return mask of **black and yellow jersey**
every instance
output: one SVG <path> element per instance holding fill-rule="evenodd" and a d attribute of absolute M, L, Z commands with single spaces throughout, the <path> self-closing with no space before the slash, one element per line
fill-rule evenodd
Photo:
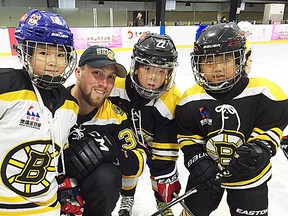
<path fill-rule="evenodd" d="M 69 136 L 69 140 L 73 138 L 73 131 L 81 131 L 83 134 L 83 136 L 93 131 L 105 133 L 111 135 L 115 141 L 117 146 L 116 145 L 114 149 L 118 152 L 119 166 L 124 177 L 127 176 L 140 176 L 143 171 L 143 164 L 146 159 L 146 153 L 136 140 L 135 135 L 131 126 L 130 121 L 128 121 L 126 113 L 108 99 L 106 99 L 103 104 L 99 109 L 95 108 L 90 114 L 83 116 L 78 114 L 77 124 L 72 128 L 71 132 L 71 136 Z M 129 181 L 122 181 L 123 186 L 128 188 L 132 187 L 137 183 Z"/>
<path fill-rule="evenodd" d="M 76 122 L 79 107 L 74 98 L 70 96 L 69 92 L 61 85 L 56 90 L 58 95 L 52 111 L 44 105 L 46 101 L 42 97 L 38 88 L 32 85 L 31 80 L 27 72 L 21 69 L 16 70 L 11 68 L 0 69 L 0 128 L 1 138 L 0 159 L 1 163 L 0 200 L 0 215 L 39 215 L 44 216 L 59 215 L 60 209 L 60 205 L 57 201 L 57 196 L 58 184 L 55 178 L 57 174 L 58 159 L 60 152 L 67 143 L 70 129 Z"/>
<path fill-rule="evenodd" d="M 134 131 L 137 133 L 139 142 L 144 143 L 149 149 L 151 153 L 151 161 L 155 170 L 164 170 L 171 166 L 174 166 L 178 156 L 179 146 L 177 142 L 177 130 L 175 118 L 175 108 L 181 97 L 181 93 L 175 85 L 173 87 L 159 98 L 151 100 L 146 99 L 139 95 L 132 86 L 131 78 L 128 75 L 125 79 L 117 78 L 114 88 L 109 97 L 112 102 L 123 109 L 127 114 L 129 119 L 134 127 Z"/>
<path fill-rule="evenodd" d="M 275 155 L 282 136 L 282 132 L 288 123 L 288 102 L 287 97 L 283 91 L 275 84 L 268 80 L 260 78 L 253 78 L 243 77 L 228 93 L 217 94 L 207 93 L 201 86 L 196 85 L 186 91 L 176 109 L 176 118 L 179 128 L 178 141 L 186 159 L 192 158 L 190 147 L 194 145 L 203 145 L 210 157 L 220 165 L 224 170 L 228 166 L 232 156 L 237 148 L 246 142 L 253 142 L 253 140 L 263 140 L 269 143 L 271 147 L 272 154 Z M 223 187 L 241 189 L 256 187 L 270 179 L 271 175 L 271 163 L 269 162 L 264 168 L 248 176 L 233 176 L 225 178 L 226 182 L 222 184 Z"/>

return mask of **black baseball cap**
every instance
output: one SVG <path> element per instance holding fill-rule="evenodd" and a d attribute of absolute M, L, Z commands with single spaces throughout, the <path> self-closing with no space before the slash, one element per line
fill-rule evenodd
<path fill-rule="evenodd" d="M 117 76 L 122 77 L 120 78 L 125 78 L 127 74 L 127 71 L 124 66 L 116 62 L 115 56 L 114 52 L 110 49 L 106 47 L 97 45 L 93 45 L 93 46 L 88 47 L 83 53 L 80 58 L 78 65 L 80 67 L 86 64 L 87 64 L 92 67 L 97 68 L 102 68 L 106 66 L 112 65 L 116 65 L 115 66 L 117 70 Z"/>

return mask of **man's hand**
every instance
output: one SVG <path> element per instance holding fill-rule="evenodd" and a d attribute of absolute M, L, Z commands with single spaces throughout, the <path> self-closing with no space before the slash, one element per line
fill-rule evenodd
<path fill-rule="evenodd" d="M 116 148 L 116 144 L 113 138 L 108 134 L 102 133 L 95 131 L 93 131 L 78 140 L 70 140 L 69 147 L 64 152 L 65 167 L 67 172 L 68 176 L 75 178 L 79 181 L 85 178 L 96 168 L 103 162 L 117 162 L 117 157 L 115 149 Z"/>

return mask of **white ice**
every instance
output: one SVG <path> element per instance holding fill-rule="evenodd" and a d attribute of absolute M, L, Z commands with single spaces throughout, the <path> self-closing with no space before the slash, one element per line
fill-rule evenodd
<path fill-rule="evenodd" d="M 287 56 L 288 50 L 288 43 L 283 43 L 279 44 L 261 44 L 252 46 L 252 66 L 250 74 L 251 77 L 264 77 L 273 81 L 277 84 L 288 94 L 288 60 Z M 273 169 L 272 167 L 273 176 L 269 183 L 269 216 L 284 216 L 288 215 L 288 162 L 280 148 L 278 152 L 272 159 Z M 140 177 L 135 196 L 135 203 L 133 209 L 133 216 L 149 216 L 155 212 L 156 208 L 154 196 L 151 187 L 148 168 L 146 167 L 142 176 Z M 179 66 L 177 70 L 177 74 L 175 80 L 179 89 L 183 92 L 195 83 L 192 73 L 190 63 L 190 49 L 179 49 Z M 180 151 L 178 166 L 182 188 L 180 195 L 184 194 L 188 173 L 183 164 L 183 157 Z M 16 56 L 12 57 L 0 57 L 0 67 L 7 67 L 22 68 Z M 129 70 L 130 62 L 131 51 L 120 51 L 116 53 L 117 61 L 123 64 Z M 212 213 L 211 216 L 230 216 L 229 211 L 224 194 L 224 196 L 221 203 L 217 210 Z M 177 204 L 172 208 L 175 215 L 179 215 L 181 211 L 181 205 Z M 69 85 L 75 83 L 75 78 L 73 74 L 68 80 L 66 84 Z M 112 215 L 116 216 L 119 208 L 119 201 Z"/>

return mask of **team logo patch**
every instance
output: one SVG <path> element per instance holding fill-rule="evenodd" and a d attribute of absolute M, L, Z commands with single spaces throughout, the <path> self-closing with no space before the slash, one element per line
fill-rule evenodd
<path fill-rule="evenodd" d="M 124 111 L 119 107 L 113 104 L 112 103 L 112 108 L 113 112 L 117 115 L 119 115 L 123 116 L 124 115 Z"/>
<path fill-rule="evenodd" d="M 98 56 L 104 55 L 109 59 L 113 61 L 115 61 L 115 57 L 114 53 L 110 50 L 106 48 L 97 48 L 96 51 Z"/>
<path fill-rule="evenodd" d="M 212 119 L 210 118 L 209 111 L 204 107 L 199 107 L 199 110 L 201 118 L 200 122 L 201 126 L 206 125 L 204 124 L 211 125 L 212 125 Z"/>
<path fill-rule="evenodd" d="M 28 109 L 25 117 L 21 119 L 19 125 L 22 126 L 28 127 L 32 128 L 37 129 L 39 130 L 41 126 L 40 117 L 39 113 L 38 112 L 34 112 L 33 109 L 35 107 L 31 106 L 30 105 L 29 109 Z"/>
<path fill-rule="evenodd" d="M 1 176 L 2 180 L 6 187 L 7 187 L 16 193 L 23 196 L 28 197 L 37 196 L 47 192 L 54 177 L 54 175 L 48 175 L 48 174 L 56 171 L 55 168 L 54 163 L 56 163 L 55 158 L 60 153 L 60 147 L 57 145 L 55 145 L 55 151 L 53 151 L 52 145 L 51 141 L 47 140 L 37 140 L 39 141 L 28 142 L 20 145 L 11 150 L 6 156 L 3 161 L 1 172 Z"/>
<path fill-rule="evenodd" d="M 28 21 L 29 26 L 30 25 L 34 25 L 37 24 L 38 20 L 42 17 L 41 16 L 40 14 L 32 14 Z"/>
<path fill-rule="evenodd" d="M 243 144 L 244 136 L 243 134 L 234 130 L 224 130 L 220 133 L 218 133 L 222 130 L 220 129 L 213 132 L 209 134 L 208 140 L 206 144 L 206 148 L 207 152 L 211 158 L 215 161 L 216 161 L 224 167 L 229 165 L 232 155 L 234 155 L 236 149 Z"/>

